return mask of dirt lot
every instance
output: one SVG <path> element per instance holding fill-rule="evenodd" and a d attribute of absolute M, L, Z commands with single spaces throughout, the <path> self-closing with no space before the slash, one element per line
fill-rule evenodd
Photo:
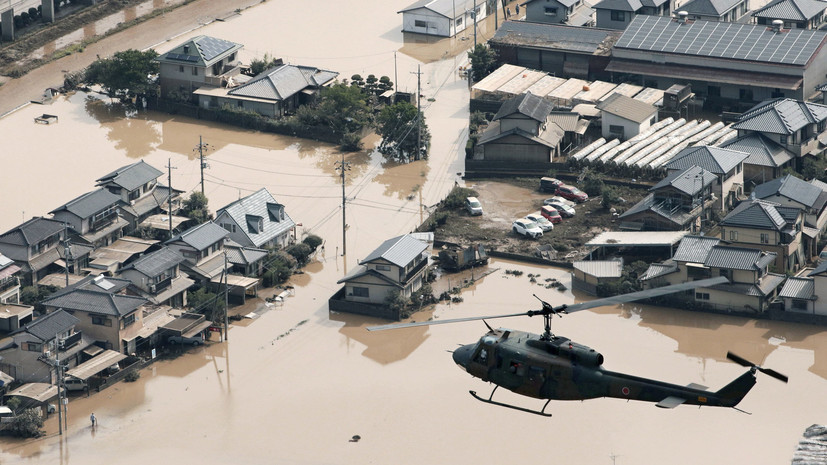
<path fill-rule="evenodd" d="M 438 226 L 435 232 L 435 239 L 464 245 L 481 242 L 488 250 L 533 255 L 538 245 L 549 244 L 557 251 L 556 260 L 570 260 L 582 258 L 589 251 L 583 246 L 598 233 L 616 228 L 611 212 L 602 207 L 600 197 L 591 198 L 586 202 L 575 205 L 576 215 L 555 225 L 554 229 L 545 233 L 540 239 L 535 240 L 513 233 L 510 227 L 513 221 L 528 214 L 539 212 L 544 200 L 553 195 L 538 191 L 539 179 L 520 178 L 507 180 L 476 180 L 466 186 L 474 190 L 483 206 L 484 214 L 480 216 L 470 216 L 462 209 L 455 209 L 443 225 Z M 626 201 L 616 209 L 622 211 L 632 206 L 646 194 L 646 190 L 621 187 L 614 187 Z"/>

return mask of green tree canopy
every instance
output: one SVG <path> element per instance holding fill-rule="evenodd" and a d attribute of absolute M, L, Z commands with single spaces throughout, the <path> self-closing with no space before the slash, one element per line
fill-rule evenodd
<path fill-rule="evenodd" d="M 150 76 L 158 73 L 159 65 L 154 59 L 159 55 L 151 49 L 144 52 L 137 50 L 131 49 L 125 51 L 117 52 L 110 58 L 100 58 L 95 61 L 87 68 L 84 80 L 88 83 L 99 83 L 111 97 L 123 99 L 143 95 L 157 95 L 158 85 L 151 80 Z"/>
<path fill-rule="evenodd" d="M 199 224 L 206 222 L 210 219 L 210 214 L 208 208 L 208 200 L 206 196 L 199 192 L 193 192 L 188 199 L 184 200 L 182 208 L 182 214 L 185 216 L 194 220 Z"/>
<path fill-rule="evenodd" d="M 415 160 L 427 157 L 431 136 L 426 124 L 424 116 L 415 106 L 407 102 L 402 101 L 389 106 L 384 107 L 377 117 L 377 132 L 383 138 L 379 148 L 382 153 L 413 158 Z M 418 128 L 421 132 L 419 149 L 417 152 Z"/>
<path fill-rule="evenodd" d="M 472 70 L 472 78 L 474 82 L 478 82 L 496 69 L 497 61 L 497 56 L 495 51 L 483 44 L 477 44 L 472 51 L 468 51 L 468 57 L 470 61 Z"/>
<path fill-rule="evenodd" d="M 273 58 L 269 53 L 265 53 L 263 59 L 252 59 L 250 63 L 250 71 L 254 77 L 255 76 L 267 70 L 283 63 L 282 59 Z"/>
<path fill-rule="evenodd" d="M 297 115 L 302 123 L 310 125 L 326 125 L 335 131 L 343 134 L 351 132 L 358 133 L 366 126 L 371 124 L 371 114 L 367 101 L 368 96 L 357 86 L 351 86 L 341 83 L 335 83 L 330 86 L 322 88 L 320 102 L 313 107 L 305 106 L 299 108 Z"/>

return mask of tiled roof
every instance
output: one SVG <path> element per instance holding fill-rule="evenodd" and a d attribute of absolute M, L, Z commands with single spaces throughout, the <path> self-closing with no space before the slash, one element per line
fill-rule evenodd
<path fill-rule="evenodd" d="M 70 310 L 120 317 L 128 314 L 148 302 L 146 299 L 139 297 L 93 291 L 82 289 L 75 289 L 70 292 L 54 297 L 50 296 L 41 302 L 43 305 Z"/>
<path fill-rule="evenodd" d="M 649 211 L 671 222 L 676 226 L 683 228 L 691 221 L 697 217 L 697 214 L 693 215 L 688 210 L 680 209 L 665 208 L 661 202 L 655 202 L 654 193 L 650 193 L 639 202 L 620 215 L 621 219 L 631 220 L 631 218 L 638 214 Z"/>
<path fill-rule="evenodd" d="M 672 259 L 677 262 L 704 263 L 706 259 L 713 247 L 719 244 L 721 240 L 720 238 L 703 236 L 694 236 L 687 235 L 683 239 L 673 255 Z"/>
<path fill-rule="evenodd" d="M 707 186 L 714 183 L 717 179 L 716 175 L 698 166 L 692 166 L 682 171 L 675 170 L 668 175 L 649 190 L 653 191 L 661 189 L 667 186 L 671 186 L 680 191 L 689 195 L 693 195 L 699 192 Z"/>
<path fill-rule="evenodd" d="M 693 166 L 699 166 L 712 173 L 719 175 L 726 174 L 740 163 L 747 158 L 748 154 L 743 152 L 711 146 L 698 146 L 696 147 L 689 147 L 682 150 L 671 160 L 664 166 L 668 170 L 681 170 Z"/>
<path fill-rule="evenodd" d="M 778 210 L 779 204 L 758 199 L 742 201 L 738 206 L 729 213 L 720 223 L 723 226 L 736 226 L 770 230 L 781 231 L 786 228 L 787 222 L 784 217 Z"/>
<path fill-rule="evenodd" d="M 760 250 L 747 248 L 716 245 L 710 251 L 704 262 L 705 266 L 716 268 L 756 271 L 766 266 L 767 259 L 774 261 L 776 257 L 775 252 L 766 253 Z"/>
<path fill-rule="evenodd" d="M 398 266 L 403 267 L 412 262 L 415 258 L 423 253 L 429 245 L 408 235 L 402 235 L 387 240 L 365 258 L 361 263 L 366 263 L 381 258 L 386 260 Z"/>
<path fill-rule="evenodd" d="M 389 284 L 390 285 L 400 289 L 404 287 L 400 283 L 395 281 L 384 275 L 384 274 L 372 269 L 368 269 L 365 265 L 358 265 L 349 273 L 344 277 L 337 281 L 338 285 L 363 276 L 372 276 Z"/>
<path fill-rule="evenodd" d="M 549 124 L 539 135 L 535 135 L 516 126 L 506 131 L 500 131 L 500 121 L 492 121 L 479 137 L 478 144 L 483 145 L 510 135 L 515 135 L 523 137 L 532 141 L 550 148 L 554 148 L 564 136 L 564 131 L 556 124 Z"/>
<path fill-rule="evenodd" d="M 607 113 L 638 123 L 642 123 L 648 120 L 658 113 L 657 107 L 621 94 L 615 93 L 605 100 L 598 103 L 596 108 Z"/>
<path fill-rule="evenodd" d="M 96 186 L 102 186 L 110 183 L 122 187 L 128 191 L 132 191 L 143 185 L 156 179 L 163 173 L 142 160 L 141 161 L 128 165 L 122 167 L 96 180 Z"/>
<path fill-rule="evenodd" d="M 622 11 L 629 11 L 634 12 L 639 10 L 643 5 L 641 0 L 603 0 L 593 5 L 593 9 L 598 9 Z"/>
<path fill-rule="evenodd" d="M 718 146 L 720 147 L 747 153 L 750 155 L 744 160 L 744 164 L 772 167 L 780 167 L 794 158 L 794 154 L 761 133 L 755 132 L 751 132 L 746 135 L 735 139 L 729 139 Z"/>
<path fill-rule="evenodd" d="M 759 18 L 777 19 L 791 21 L 806 21 L 814 18 L 820 13 L 824 12 L 827 7 L 827 2 L 816 0 L 774 0 L 753 12 L 752 16 Z"/>
<path fill-rule="evenodd" d="M 552 103 L 544 98 L 538 97 L 530 93 L 525 93 L 507 100 L 506 100 L 495 115 L 492 121 L 496 121 L 511 115 L 517 113 L 527 116 L 541 123 L 545 122 L 553 107 Z"/>
<path fill-rule="evenodd" d="M 534 48 L 562 50 L 592 54 L 607 54 L 611 47 L 621 35 L 621 31 L 593 28 L 589 28 L 552 24 L 537 23 L 522 21 L 504 21 L 489 42 L 493 44 L 514 45 L 530 45 Z"/>
<path fill-rule="evenodd" d="M 257 262 L 267 257 L 267 250 L 240 246 L 236 245 L 235 246 L 225 245 L 225 249 L 229 263 L 236 265 L 245 265 Z"/>
<path fill-rule="evenodd" d="M 789 174 L 787 175 L 756 186 L 753 192 L 756 198 L 762 199 L 776 195 L 786 197 L 803 205 L 820 211 L 827 200 L 822 189 L 814 185 Z"/>
<path fill-rule="evenodd" d="M 35 217 L 8 231 L 0 236 L 0 244 L 6 244 L 24 246 L 36 244 L 58 233 L 64 229 L 64 224 L 56 220 L 40 217 Z"/>
<path fill-rule="evenodd" d="M 40 317 L 29 323 L 25 327 L 21 329 L 21 332 L 28 332 L 42 341 L 47 342 L 53 339 L 59 334 L 65 332 L 75 326 L 79 321 L 76 317 L 64 311 L 56 311 Z"/>
<path fill-rule="evenodd" d="M 251 243 L 258 247 L 266 244 L 275 238 L 290 232 L 296 224 L 287 213 L 283 205 L 278 203 L 265 187 L 258 191 L 234 202 L 216 211 L 216 221 L 220 221 L 223 214 L 229 215 L 239 226 L 238 230 L 244 234 L 249 239 Z M 247 219 L 248 215 L 261 219 L 263 227 L 260 231 L 256 228 L 249 228 Z"/>
<path fill-rule="evenodd" d="M 166 242 L 169 243 L 180 241 L 198 250 L 203 250 L 227 237 L 230 233 L 220 226 L 212 222 L 206 222 L 191 228 L 172 238 Z"/>
<path fill-rule="evenodd" d="M 65 210 L 81 219 L 88 218 L 106 209 L 118 204 L 120 201 L 120 197 L 110 192 L 104 188 L 99 188 L 97 190 L 84 194 L 61 206 L 50 212 L 52 214 Z"/>
<path fill-rule="evenodd" d="M 122 271 L 133 269 L 143 274 L 148 277 L 153 278 L 183 262 L 184 258 L 180 253 L 168 247 L 162 248 L 138 258 L 129 265 L 124 267 Z"/>
<path fill-rule="evenodd" d="M 310 67 L 283 64 L 262 73 L 246 83 L 228 91 L 228 95 L 279 101 L 286 99 L 309 87 L 318 87 L 323 86 L 337 77 L 339 73 Z"/>
<path fill-rule="evenodd" d="M 741 4 L 742 0 L 691 0 L 680 7 L 680 11 L 685 11 L 691 15 L 716 16 L 722 16 L 727 13 L 735 7 Z"/>
<path fill-rule="evenodd" d="M 783 297 L 799 299 L 811 299 L 814 294 L 814 279 L 812 278 L 789 277 L 784 284 L 783 288 L 779 293 L 779 297 Z"/>
<path fill-rule="evenodd" d="M 827 270 L 827 261 L 823 261 L 812 271 L 806 276 L 813 276 L 818 275 L 826 272 Z"/>
<path fill-rule="evenodd" d="M 656 263 L 650 264 L 648 268 L 644 274 L 639 278 L 641 281 L 645 281 L 676 272 L 679 271 L 678 264 L 670 261 L 662 263 Z"/>
<path fill-rule="evenodd" d="M 549 113 L 548 121 L 557 125 L 564 131 L 569 132 L 575 132 L 578 128 L 578 123 L 580 119 L 580 115 L 578 113 L 568 112 L 553 111 Z"/>
<path fill-rule="evenodd" d="M 824 121 L 827 117 L 827 106 L 819 104 L 794 100 L 789 98 L 781 98 L 762 102 L 745 112 L 739 117 L 739 121 L 732 126 L 733 129 L 790 135 L 807 125 Z"/>
<path fill-rule="evenodd" d="M 780 33 L 774 32 L 763 25 L 698 20 L 683 23 L 669 17 L 646 15 L 636 15 L 615 45 L 616 49 L 625 49 L 682 55 L 800 66 L 805 65 L 812 59 L 827 37 L 827 32 L 802 29 L 786 30 Z"/>

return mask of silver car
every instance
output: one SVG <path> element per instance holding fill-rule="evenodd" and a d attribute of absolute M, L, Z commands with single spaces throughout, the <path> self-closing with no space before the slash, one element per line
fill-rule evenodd
<path fill-rule="evenodd" d="M 525 218 L 536 223 L 542 230 L 543 232 L 547 232 L 553 230 L 554 226 L 549 220 L 541 215 L 542 214 L 536 213 L 538 214 L 531 214 L 526 216 Z"/>

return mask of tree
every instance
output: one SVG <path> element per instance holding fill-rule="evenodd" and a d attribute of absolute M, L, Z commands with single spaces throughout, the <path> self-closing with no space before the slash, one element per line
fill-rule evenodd
<path fill-rule="evenodd" d="M 497 62 L 497 56 L 495 51 L 483 44 L 477 44 L 472 51 L 468 51 L 468 57 L 471 63 L 473 82 L 478 82 L 495 70 Z"/>
<path fill-rule="evenodd" d="M 86 70 L 85 79 L 87 83 L 99 83 L 111 97 L 118 98 L 122 100 L 142 95 L 155 95 L 158 91 L 158 85 L 150 79 L 150 76 L 158 73 L 159 65 L 154 59 L 159 55 L 151 49 L 144 52 L 137 50 L 131 49 L 125 51 L 117 52 L 110 58 L 100 58 L 93 62 Z"/>
<path fill-rule="evenodd" d="M 253 76 L 255 76 L 267 70 L 283 63 L 284 62 L 280 59 L 275 58 L 269 55 L 269 53 L 265 53 L 263 59 L 255 59 L 251 60 L 250 65 L 250 71 Z"/>
<path fill-rule="evenodd" d="M 193 192 L 188 199 L 184 201 L 182 209 L 182 214 L 187 217 L 194 220 L 199 224 L 203 223 L 209 220 L 211 216 L 208 209 L 208 200 L 206 196 L 199 192 Z"/>
<path fill-rule="evenodd" d="M 297 111 L 297 117 L 302 124 L 313 126 L 321 125 L 330 127 L 334 131 L 343 135 L 349 133 L 360 133 L 364 127 L 371 124 L 371 114 L 367 102 L 368 96 L 357 86 L 349 86 L 343 83 L 335 83 L 330 86 L 322 88 L 319 102 L 315 106 L 305 105 L 300 107 Z"/>
<path fill-rule="evenodd" d="M 10 428 L 12 435 L 26 438 L 42 436 L 43 432 L 41 429 L 43 425 L 43 421 L 39 409 L 31 408 L 23 411 L 22 413 L 15 416 Z"/>
<path fill-rule="evenodd" d="M 402 101 L 389 106 L 384 107 L 377 117 L 377 132 L 383 138 L 379 148 L 382 153 L 412 158 L 416 160 L 427 157 L 431 136 L 427 127 L 424 116 L 415 106 L 407 102 Z M 418 132 L 417 125 L 421 131 L 420 144 L 417 151 Z"/>

